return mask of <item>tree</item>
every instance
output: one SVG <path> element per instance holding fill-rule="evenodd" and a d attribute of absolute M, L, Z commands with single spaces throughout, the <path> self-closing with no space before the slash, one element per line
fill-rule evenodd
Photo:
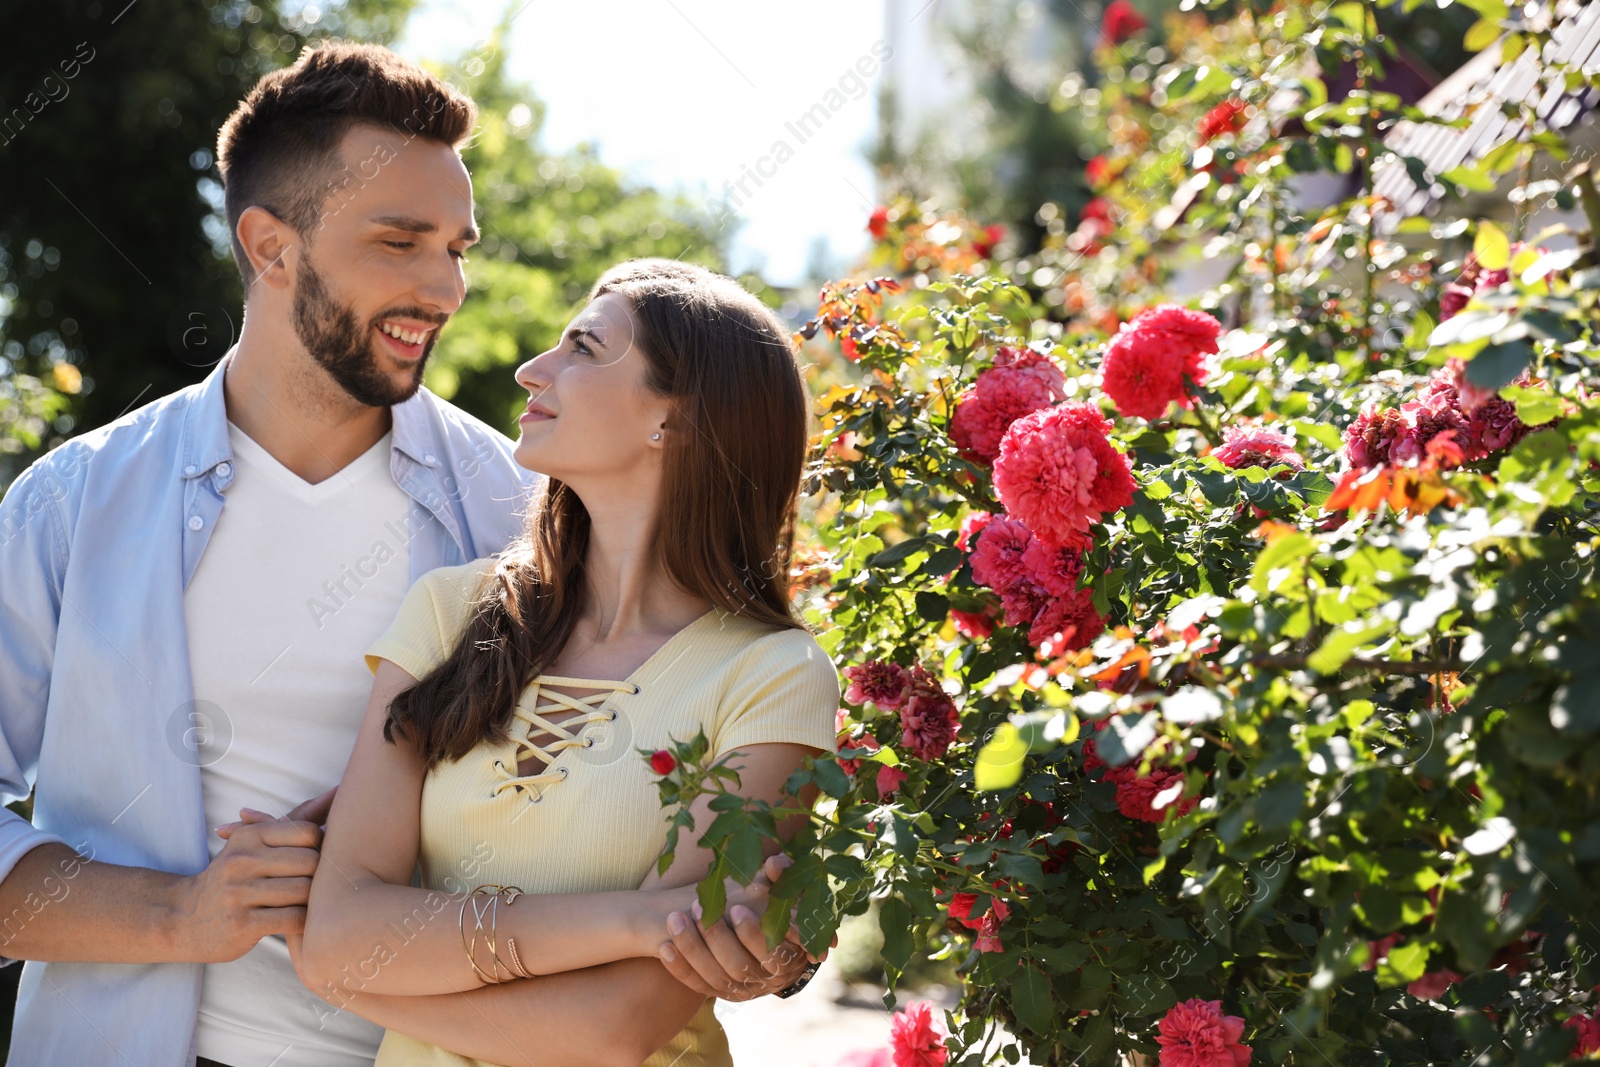
<path fill-rule="evenodd" d="M 292 60 L 313 36 L 336 35 L 387 43 L 399 31 L 414 0 L 352 0 L 327 6 L 311 23 L 273 3 L 173 0 L 64 0 L 60 3 L 0 5 L 0 170 L 0 377 L 22 372 L 49 377 L 55 365 L 69 364 L 81 372 L 81 389 L 66 412 L 46 429 L 41 445 L 56 443 L 77 428 L 97 426 L 140 404 L 200 379 L 230 345 L 240 323 L 241 287 L 230 255 L 213 157 L 217 128 L 261 75 Z"/>

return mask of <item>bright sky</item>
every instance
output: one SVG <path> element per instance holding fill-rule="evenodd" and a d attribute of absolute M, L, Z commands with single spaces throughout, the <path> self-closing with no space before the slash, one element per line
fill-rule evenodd
<path fill-rule="evenodd" d="M 864 227 L 875 197 L 872 172 L 863 155 L 873 136 L 883 23 L 880 0 L 589 0 L 585 3 L 529 0 L 512 23 L 507 69 L 549 105 L 543 144 L 558 151 L 586 140 L 598 145 L 601 159 L 642 182 L 681 189 L 716 209 L 730 194 L 742 225 L 733 244 L 734 270 L 760 269 L 769 282 L 782 285 L 802 282 L 816 241 L 827 240 L 831 262 L 847 267 L 866 247 Z M 453 60 L 486 39 L 503 7 L 492 0 L 421 0 L 396 50 L 414 58 Z"/>

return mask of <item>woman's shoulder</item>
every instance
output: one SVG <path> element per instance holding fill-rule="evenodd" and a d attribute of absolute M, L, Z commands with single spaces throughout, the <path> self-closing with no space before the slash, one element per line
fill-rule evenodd
<path fill-rule="evenodd" d="M 435 600 L 446 598 L 472 600 L 480 592 L 484 583 L 494 572 L 499 562 L 499 556 L 491 555 L 472 560 L 462 564 L 441 566 L 426 572 L 418 578 L 416 585 L 425 588 Z"/>
<path fill-rule="evenodd" d="M 728 653 L 729 664 L 737 673 L 756 675 L 781 672 L 802 665 L 810 665 L 813 669 L 832 672 L 834 668 L 831 659 L 810 630 L 798 627 L 781 627 L 732 613 L 721 613 L 717 619 L 716 634 Z"/>
<path fill-rule="evenodd" d="M 460 564 L 439 567 L 420 575 L 408 597 L 413 601 L 423 601 L 439 623 L 441 633 L 451 635 L 464 625 L 474 606 L 481 600 L 487 582 L 491 580 L 500 558 L 496 556 L 487 556 Z M 418 604 L 410 610 L 424 611 L 424 604 Z"/>

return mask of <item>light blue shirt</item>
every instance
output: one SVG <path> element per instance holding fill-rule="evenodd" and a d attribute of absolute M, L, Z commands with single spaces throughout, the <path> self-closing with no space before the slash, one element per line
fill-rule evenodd
<path fill-rule="evenodd" d="M 200 872 L 209 863 L 200 774 L 190 713 L 193 700 L 183 599 L 234 478 L 222 385 L 231 352 L 205 380 L 65 443 L 31 465 L 0 500 L 0 790 L 6 803 L 35 795 L 33 824 L 0 809 L 0 879 L 26 852 L 44 842 L 64 842 L 94 860 L 185 874 Z M 29 963 L 23 970 L 8 1064 L 24 1067 L 113 1064 L 133 1067 L 189 1067 L 203 964 Z M 505 436 L 423 389 L 393 410 L 390 468 L 397 486 L 411 498 L 410 577 L 499 552 L 522 531 L 526 502 L 538 477 L 517 465 Z M 71 892 L 71 876 L 58 875 L 22 908 L 0 921 L 10 932 Z"/>

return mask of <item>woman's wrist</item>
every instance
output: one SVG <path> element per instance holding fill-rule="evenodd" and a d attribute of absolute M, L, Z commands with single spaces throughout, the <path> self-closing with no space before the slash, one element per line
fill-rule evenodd
<path fill-rule="evenodd" d="M 692 884 L 684 887 L 645 890 L 635 894 L 641 906 L 633 909 L 635 954 L 641 956 L 656 957 L 661 943 L 670 940 L 669 918 L 674 912 L 681 913 L 692 922 L 691 908 L 697 899 L 697 887 Z"/>

